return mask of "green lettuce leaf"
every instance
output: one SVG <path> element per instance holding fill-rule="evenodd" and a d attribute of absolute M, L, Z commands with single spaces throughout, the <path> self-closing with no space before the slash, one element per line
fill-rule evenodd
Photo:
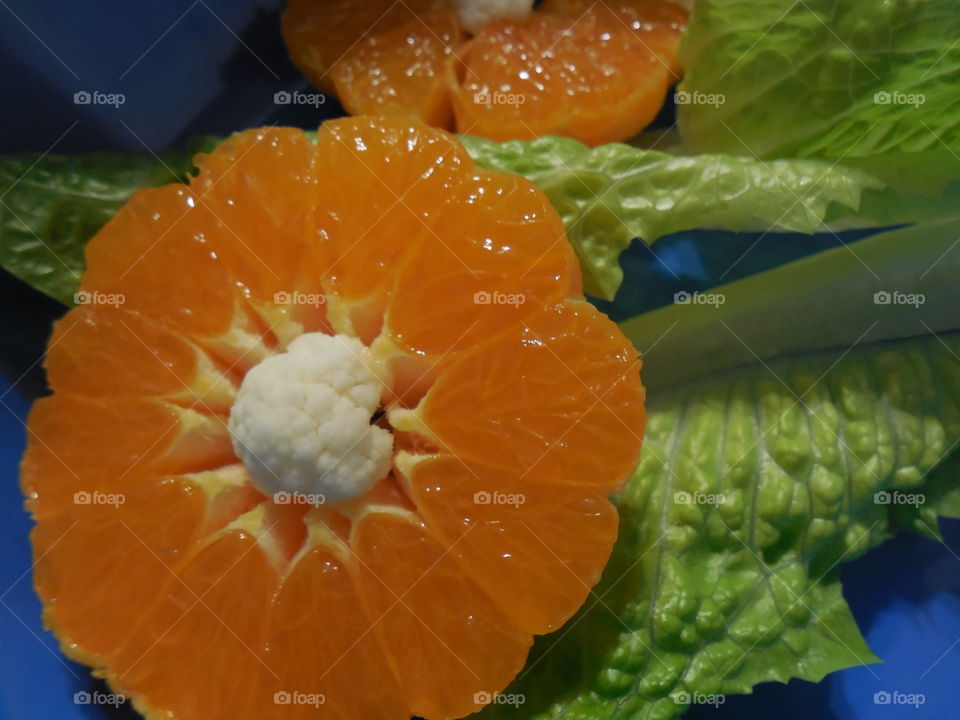
<path fill-rule="evenodd" d="M 875 304 L 863 265 L 846 262 L 852 251 L 869 260 L 896 253 L 909 269 L 877 263 L 875 271 L 897 292 L 938 298 L 960 270 L 960 254 L 933 256 L 960 235 L 960 218 L 874 236 L 712 291 L 729 303 L 683 303 L 622 324 L 645 355 L 649 419 L 641 464 L 620 500 L 621 532 L 612 560 L 581 612 L 563 630 L 538 639 L 526 668 L 504 695 L 525 699 L 519 710 L 507 704 L 487 707 L 480 717 L 549 720 L 668 719 L 679 715 L 692 703 L 719 703 L 726 694 L 748 693 L 756 683 L 799 678 L 816 682 L 829 672 L 878 660 L 867 647 L 842 596 L 837 567 L 880 543 L 897 529 L 913 529 L 936 537 L 936 512 L 955 515 L 960 509 L 960 475 L 960 316 L 932 331 L 934 318 L 914 303 L 906 316 L 894 302 Z M 722 347 L 702 340 L 704 330 L 726 338 L 733 350 L 717 361 L 699 358 Z M 767 295 L 749 295 L 755 302 L 742 302 L 741 289 L 761 279 Z M 885 331 L 859 322 L 868 305 Z M 909 260 L 917 248 L 944 272 Z M 775 336 L 769 344 L 750 344 L 767 332 Z M 770 316 L 761 333 L 749 333 L 764 316 Z M 810 293 L 818 279 L 822 303 Z M 822 272 L 833 266 L 841 269 L 824 279 Z M 846 337 L 833 326 L 848 326 Z M 671 314 L 668 326 L 658 313 Z"/>
<path fill-rule="evenodd" d="M 0 265 L 26 282 L 62 302 L 70 304 L 84 266 L 83 249 L 86 243 L 117 211 L 135 190 L 184 180 L 191 168 L 190 152 L 168 154 L 162 160 L 151 155 L 102 153 L 72 156 L 42 155 L 14 155 L 0 158 Z"/>
<path fill-rule="evenodd" d="M 761 162 L 745 158 L 719 155 L 679 156 L 614 143 L 591 149 L 571 139 L 547 137 L 528 142 L 516 141 L 502 143 L 466 136 L 462 140 L 473 157 L 484 167 L 523 175 L 541 187 L 564 219 L 568 236 L 580 259 L 586 292 L 602 299 L 612 299 L 623 278 L 618 258 L 636 236 L 650 243 L 669 233 L 698 228 L 718 228 L 730 230 L 775 230 L 810 233 L 822 228 L 828 215 L 838 218 L 857 215 L 864 190 L 881 191 L 886 185 L 868 173 L 815 160 Z"/>
<path fill-rule="evenodd" d="M 583 270 L 586 292 L 610 300 L 623 280 L 618 257 L 636 236 L 650 242 L 677 230 L 712 227 L 734 230 L 769 229 L 810 233 L 822 228 L 826 219 L 856 217 L 864 191 L 881 192 L 885 184 L 866 172 L 812 160 L 763 163 L 737 157 L 714 156 L 682 157 L 616 144 L 591 149 L 573 140 L 556 138 L 498 143 L 466 136 L 463 141 L 480 166 L 522 174 L 540 186 L 561 214 Z M 191 169 L 188 153 L 177 153 L 159 158 L 144 155 L 14 156 L 0 159 L 0 265 L 59 300 L 70 303 L 83 267 L 82 247 L 137 188 L 184 180 Z M 856 224 L 875 224 L 869 219 Z"/>
<path fill-rule="evenodd" d="M 960 0 L 890 0 L 884 3 L 873 0 L 810 0 L 788 3 L 778 0 L 697 0 L 681 46 L 681 60 L 687 72 L 681 86 L 677 120 L 688 151 L 742 154 L 761 158 L 814 157 L 837 159 L 919 152 L 938 152 L 950 164 L 958 161 L 949 154 L 960 149 L 960 43 Z"/>

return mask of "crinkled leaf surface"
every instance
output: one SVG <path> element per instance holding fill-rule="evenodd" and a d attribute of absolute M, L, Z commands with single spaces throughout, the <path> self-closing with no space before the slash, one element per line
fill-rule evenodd
<path fill-rule="evenodd" d="M 621 537 L 601 582 L 576 618 L 557 633 L 539 639 L 527 667 L 506 693 L 526 696 L 523 707 L 493 706 L 482 711 L 487 717 L 585 720 L 674 718 L 695 698 L 706 703 L 712 694 L 747 693 L 758 682 L 796 678 L 817 681 L 831 671 L 874 661 L 841 594 L 837 567 L 881 542 L 897 528 L 936 534 L 936 513 L 958 512 L 958 455 L 952 455 L 960 438 L 960 322 L 929 332 L 931 316 L 912 306 L 913 320 L 863 294 L 875 281 L 871 273 L 842 259 L 852 251 L 874 260 L 898 246 L 904 259 L 911 254 L 911 239 L 933 258 L 960 234 L 960 219 L 875 236 L 863 247 L 840 248 L 765 273 L 771 293 L 799 299 L 793 306 L 774 306 L 782 328 L 771 345 L 752 352 L 746 339 L 758 316 L 742 306 L 680 305 L 643 316 L 623 325 L 646 355 L 649 421 L 642 462 L 621 500 Z M 945 276 L 957 277 L 960 257 L 948 254 L 938 261 L 945 275 L 917 264 L 908 272 L 886 277 L 903 284 L 900 292 L 936 294 Z M 677 363 L 681 349 L 698 354 L 704 327 L 697 316 L 715 314 L 715 333 L 737 348 L 718 363 Z M 804 351 L 794 347 L 793 321 L 831 308 L 820 323 L 847 326 L 848 341 L 839 334 L 803 337 Z M 823 268 L 823 257 L 847 272 L 849 282 L 820 285 L 824 304 L 808 307 L 804 289 Z M 869 304 L 881 319 L 863 323 L 862 309 Z M 742 280 L 716 292 L 737 298 Z M 666 338 L 675 332 L 680 340 L 667 349 Z M 869 334 L 877 322 L 888 336 Z M 895 268 L 877 264 L 881 278 Z M 666 326 L 657 313 L 672 314 Z"/>
<path fill-rule="evenodd" d="M 928 151 L 946 152 L 960 148 L 960 43 L 960 0 L 805 0 L 797 3 L 780 0 L 697 0 L 681 46 L 681 61 L 687 72 L 680 88 L 692 101 L 678 107 L 678 121 L 685 146 L 694 152 L 722 152 L 764 158 L 798 157 L 844 158 Z"/>
<path fill-rule="evenodd" d="M 747 158 L 721 155 L 678 156 L 621 144 L 610 144 L 591 149 L 571 139 L 553 137 L 500 143 L 467 136 L 462 140 L 479 164 L 485 167 L 524 175 L 544 190 L 565 221 L 568 237 L 580 258 L 587 293 L 610 300 L 623 279 L 618 257 L 636 236 L 650 243 L 669 233 L 696 228 L 720 228 L 734 231 L 756 229 L 811 233 L 822 227 L 830 209 L 837 216 L 856 215 L 863 191 L 884 189 L 884 184 L 868 173 L 815 160 L 762 162 Z"/>

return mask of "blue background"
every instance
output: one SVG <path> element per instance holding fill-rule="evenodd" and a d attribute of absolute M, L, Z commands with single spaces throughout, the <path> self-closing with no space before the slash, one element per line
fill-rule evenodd
<path fill-rule="evenodd" d="M 37 0 L 0 0 L 0 83 L 4 111 L 0 113 L 0 151 L 75 152 L 95 150 L 157 151 L 184 144 L 193 134 L 220 133 L 272 122 L 310 127 L 341 111 L 333 100 L 318 109 L 273 105 L 273 93 L 309 87 L 287 59 L 279 32 L 280 0 L 112 1 L 41 2 Z M 885 663 L 842 671 L 819 683 L 763 684 L 750 696 L 728 697 L 723 707 L 694 707 L 685 717 L 713 719 L 775 716 L 781 720 L 810 717 L 861 720 L 876 718 L 960 718 L 960 522 L 943 520 L 944 544 L 912 536 L 901 536 L 842 568 L 845 594 L 870 646 Z M 83 667 L 65 660 L 40 623 L 40 608 L 30 582 L 29 518 L 22 510 L 16 470 L 24 447 L 24 420 L 31 400 L 45 391 L 40 361 L 50 324 L 64 309 L 5 273 L 0 276 L 0 300 L 5 310 L 0 321 L 0 548 L 0 720 L 135 717 L 128 708 L 117 712 L 73 703 L 74 692 L 98 687 Z M 635 245 L 623 259 L 627 281 L 615 304 L 599 304 L 617 318 L 668 303 L 676 290 L 705 289 L 719 282 L 718 267 L 752 247 L 725 282 L 836 244 L 834 236 L 761 238 L 755 235 L 699 232 L 674 235 L 657 243 L 657 256 L 671 268 L 669 272 L 641 245 Z M 882 690 L 924 694 L 927 702 L 921 708 L 874 705 L 874 694 Z M 126 102 L 118 107 L 73 104 L 73 94 L 82 90 L 125 94 Z M 669 107 L 660 119 L 664 126 L 672 121 Z"/>

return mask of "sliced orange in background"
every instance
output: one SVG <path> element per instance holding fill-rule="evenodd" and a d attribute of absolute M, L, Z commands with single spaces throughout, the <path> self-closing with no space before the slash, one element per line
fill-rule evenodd
<path fill-rule="evenodd" d="M 53 395 L 34 404 L 21 482 L 34 520 L 35 583 L 48 625 L 70 657 L 87 663 L 149 718 L 205 720 L 282 717 L 402 720 L 417 714 L 436 720 L 467 716 L 505 687 L 522 667 L 534 635 L 557 629 L 577 610 L 597 582 L 617 535 L 617 514 L 607 498 L 629 476 L 637 460 L 645 418 L 637 355 L 611 321 L 581 300 L 578 270 L 559 218 L 542 193 L 523 179 L 479 170 L 452 136 L 409 119 L 360 117 L 327 123 L 313 143 L 300 131 L 278 128 L 242 132 L 197 160 L 200 173 L 187 185 L 140 192 L 89 245 L 83 288 L 90 300 L 57 323 L 46 360 Z M 339 502 L 297 500 L 302 491 L 327 489 L 326 470 L 295 487 L 284 463 L 248 460 L 231 419 L 253 387 L 249 379 L 300 351 L 299 337 L 354 348 L 371 381 L 347 380 L 338 365 L 320 385 L 342 388 L 338 400 L 376 388 L 361 432 L 388 431 L 393 445 L 383 476 Z M 269 427 L 270 412 L 253 419 L 285 439 L 318 411 L 305 379 L 278 377 L 278 404 L 304 408 L 290 427 Z M 335 448 L 345 414 L 325 416 Z"/>
<path fill-rule="evenodd" d="M 468 34 L 461 26 L 454 2 L 393 3 L 386 0 L 366 2 L 353 13 L 345 12 L 343 0 L 291 0 L 283 18 L 284 36 L 293 59 L 316 86 L 336 95 L 349 113 L 413 114 L 431 125 L 498 140 L 529 139 L 545 135 L 565 135 L 591 145 L 624 140 L 640 132 L 657 116 L 669 88 L 681 74 L 677 49 L 688 11 L 667 0 L 616 0 L 607 4 L 585 0 L 546 0 L 523 18 L 496 19 Z"/>

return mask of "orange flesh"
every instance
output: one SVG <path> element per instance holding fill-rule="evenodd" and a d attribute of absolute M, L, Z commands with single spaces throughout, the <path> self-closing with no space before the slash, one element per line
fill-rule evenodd
<path fill-rule="evenodd" d="M 546 0 L 523 21 L 494 21 L 471 37 L 461 30 L 451 3 L 425 1 L 416 5 L 366 2 L 356 17 L 343 13 L 343 1 L 291 0 L 283 18 L 284 36 L 293 59 L 317 86 L 336 94 L 350 113 L 413 114 L 432 125 L 498 140 L 529 139 L 549 134 L 569 136 L 591 145 L 624 140 L 638 133 L 654 119 L 664 101 L 667 89 L 680 75 L 677 49 L 688 13 L 668 0 L 620 0 L 602 4 L 587 0 Z"/>
<path fill-rule="evenodd" d="M 452 109 L 444 81 L 443 68 L 463 38 L 455 14 L 447 11 L 428 14 L 379 35 L 365 37 L 334 66 L 331 72 L 337 96 L 350 114 L 376 113 L 391 114 L 412 112 L 432 126 L 448 127 L 452 119 Z"/>
<path fill-rule="evenodd" d="M 122 304 L 77 307 L 58 323 L 46 359 L 54 395 L 35 403 L 21 481 L 35 520 L 36 585 L 46 620 L 70 656 L 91 665 L 149 717 L 212 720 L 273 717 L 282 693 L 301 699 L 283 710 L 292 716 L 400 720 L 417 714 L 437 720 L 464 716 L 479 709 L 475 694 L 500 692 L 522 667 L 533 635 L 556 629 L 574 613 L 597 580 L 617 535 L 617 517 L 606 496 L 629 475 L 637 458 L 644 421 L 637 357 L 611 322 L 580 299 L 579 275 L 560 220 L 540 191 L 522 179 L 481 171 L 452 137 L 408 120 L 359 118 L 327 123 L 313 145 L 298 130 L 266 129 L 242 133 L 200 160 L 200 175 L 189 185 L 141 192 L 90 244 L 85 289 L 126 295 Z M 245 371 L 302 332 L 347 333 L 361 338 L 385 366 L 380 425 L 394 432 L 397 451 L 393 472 L 365 495 L 333 506 L 281 505 L 257 491 L 233 453 L 225 421 Z M 321 294 L 318 306 L 271 301 L 277 291 Z M 476 301 L 478 292 L 522 297 L 524 302 Z M 525 502 L 475 502 L 485 492 Z"/>

